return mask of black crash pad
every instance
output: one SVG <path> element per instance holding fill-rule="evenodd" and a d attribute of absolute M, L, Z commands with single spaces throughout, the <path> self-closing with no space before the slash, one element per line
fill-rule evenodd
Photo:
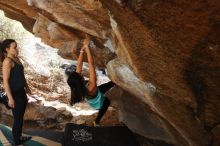
<path fill-rule="evenodd" d="M 62 144 L 64 146 L 138 146 L 138 143 L 137 143 L 133 134 L 126 126 L 103 127 L 91 127 L 83 125 L 78 125 L 70 123 L 68 123 L 65 128 Z"/>

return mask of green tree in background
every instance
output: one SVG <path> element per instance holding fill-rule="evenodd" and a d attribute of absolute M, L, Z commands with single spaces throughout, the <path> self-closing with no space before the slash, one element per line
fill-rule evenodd
<path fill-rule="evenodd" d="M 10 19 L 6 17 L 5 16 L 3 11 L 0 11 L 0 39 L 1 41 L 7 38 L 15 39 L 16 41 L 20 43 L 21 41 L 22 43 L 22 39 L 24 39 L 28 33 L 23 27 L 22 24 L 14 20 Z"/>

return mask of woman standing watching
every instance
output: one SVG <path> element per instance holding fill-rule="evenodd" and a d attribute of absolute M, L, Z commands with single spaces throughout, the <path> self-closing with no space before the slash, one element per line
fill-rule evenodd
<path fill-rule="evenodd" d="M 19 52 L 16 41 L 12 39 L 6 39 L 0 44 L 1 52 L 1 59 L 3 67 L 2 66 L 3 80 L 3 86 L 8 98 L 8 104 L 11 109 L 12 107 L 12 111 L 14 120 L 12 131 L 14 139 L 14 142 L 15 146 L 19 145 L 28 140 L 32 137 L 22 136 L 22 133 L 23 119 L 27 103 L 27 97 L 26 92 L 30 94 L 31 92 L 27 84 L 24 74 L 24 70 L 23 66 L 19 60 L 18 56 Z"/>

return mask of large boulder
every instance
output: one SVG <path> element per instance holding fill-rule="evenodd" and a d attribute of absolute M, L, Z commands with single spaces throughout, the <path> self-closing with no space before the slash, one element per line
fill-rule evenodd
<path fill-rule="evenodd" d="M 77 47 L 79 41 L 87 34 L 91 35 L 97 47 L 93 50 L 96 66 L 103 68 L 107 68 L 109 77 L 122 89 L 118 97 L 117 106 L 121 113 L 120 117 L 132 130 L 141 135 L 148 138 L 160 140 L 177 145 L 192 146 L 204 146 L 209 144 L 213 141 L 213 146 L 218 144 L 217 138 L 219 131 L 218 126 L 220 122 L 220 93 L 219 89 L 220 83 L 220 55 L 219 51 L 220 39 L 220 4 L 218 0 L 200 1 L 181 0 L 177 1 L 125 0 L 71 0 L 67 1 L 61 0 L 17 0 L 19 1 L 12 0 L 8 1 L 0 0 L 0 8 L 6 12 L 7 16 L 22 22 L 27 29 L 43 39 L 43 41 L 59 49 L 59 53 L 62 57 L 67 58 L 76 59 L 78 54 Z"/>

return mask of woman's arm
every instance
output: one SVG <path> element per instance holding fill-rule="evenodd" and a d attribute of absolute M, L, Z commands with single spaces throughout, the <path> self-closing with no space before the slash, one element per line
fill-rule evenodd
<path fill-rule="evenodd" d="M 80 51 L 80 52 L 77 62 L 76 72 L 80 74 L 82 73 L 83 60 L 84 46 L 83 46 Z"/>
<path fill-rule="evenodd" d="M 96 93 L 97 88 L 96 79 L 96 75 L 94 63 L 93 57 L 91 51 L 89 47 L 89 43 L 90 41 L 89 39 L 85 39 L 84 43 L 85 45 L 85 49 L 87 54 L 87 58 L 89 66 L 89 87 L 88 92 L 89 90 L 89 95 L 94 96 Z"/>
<path fill-rule="evenodd" d="M 12 66 L 12 62 L 11 60 L 6 58 L 3 63 L 2 73 L 3 75 L 3 85 L 9 101 L 8 102 L 9 106 L 12 108 L 14 108 L 15 105 L 14 100 L 12 96 L 12 95 L 9 83 L 10 73 Z"/>

